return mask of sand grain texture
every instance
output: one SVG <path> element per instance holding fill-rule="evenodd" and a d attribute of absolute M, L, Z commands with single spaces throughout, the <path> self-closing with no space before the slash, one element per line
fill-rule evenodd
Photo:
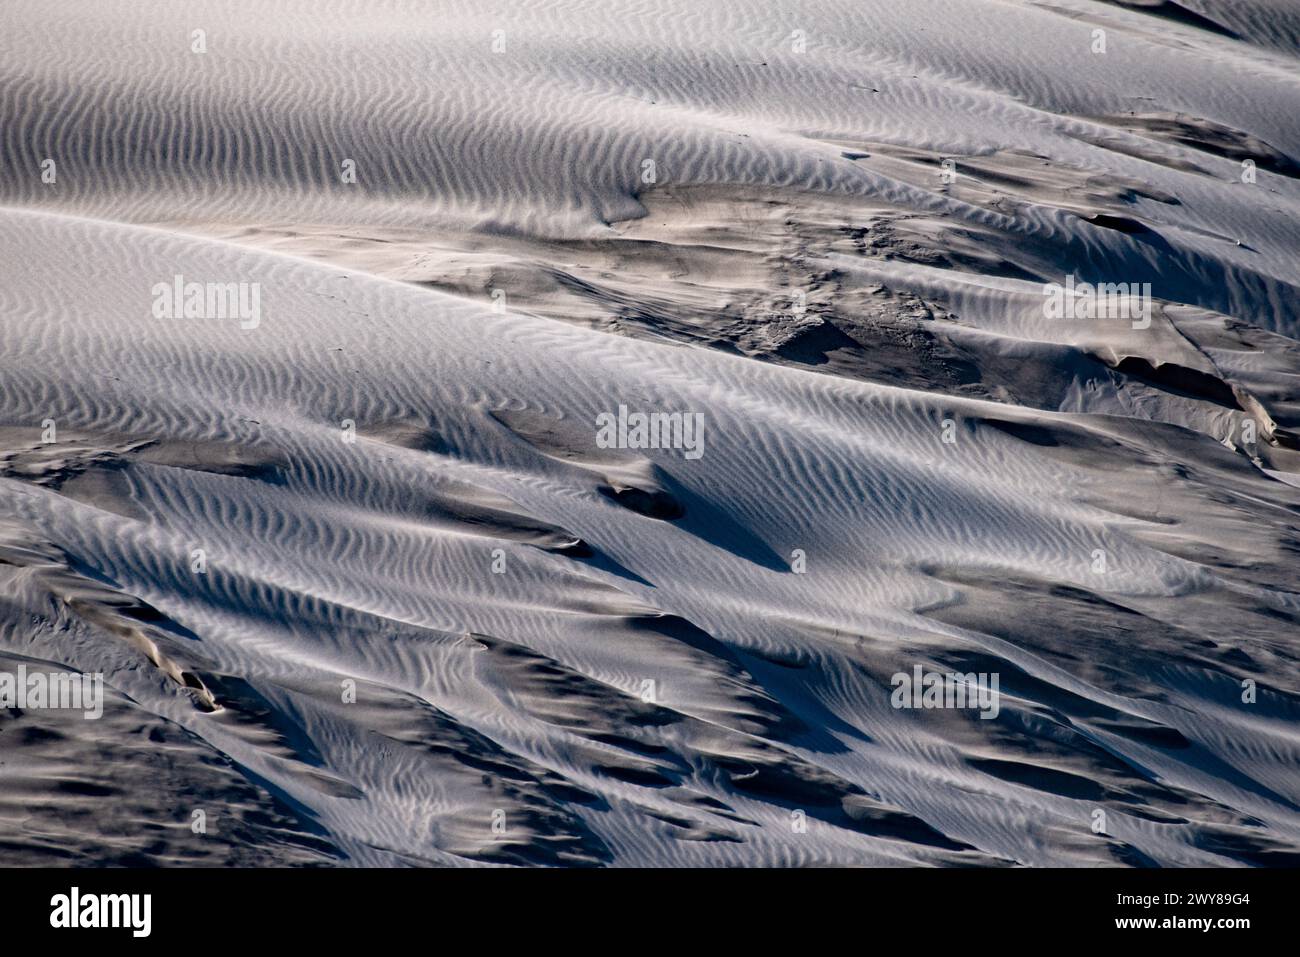
<path fill-rule="evenodd" d="M 1300 863 L 1300 125 L 1299 17 L 1285 2 L 721 2 L 61 2 L 16 0 L 0 35 L 0 671 L 27 665 L 105 675 L 105 717 L 0 710 L 0 857 L 17 864 L 1263 866 Z M 890 676 L 914 668 L 1000 674 L 1001 713 L 892 708 Z M 1151 285 L 1152 321 L 1046 319 L 1042 287 L 1067 276 Z M 618 408 L 704 414 L 704 454 L 597 447 L 595 422 Z M 259 284 L 261 320 L 155 318 L 152 288 L 173 279 Z"/>

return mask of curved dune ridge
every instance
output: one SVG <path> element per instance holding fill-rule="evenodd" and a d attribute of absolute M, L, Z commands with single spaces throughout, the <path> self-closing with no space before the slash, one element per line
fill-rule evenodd
<path fill-rule="evenodd" d="M 103 717 L 66 709 L 0 708 L 0 850 L 13 863 L 473 865 L 1272 865 L 1300 863 L 1300 574 L 1300 78 L 1296 15 L 1277 2 L 968 2 L 442 3 L 279 0 L 275 3 L 10 3 L 0 81 L 0 668 L 103 674 Z M 893 687 L 916 670 L 997 677 L 996 707 L 898 708 Z M 672 448 L 607 447 L 598 426 L 621 411 L 698 415 L 699 431 Z M 1046 284 L 1131 283 L 1123 315 L 1052 314 Z M 173 315 L 159 302 L 188 282 L 241 285 L 255 313 Z"/>

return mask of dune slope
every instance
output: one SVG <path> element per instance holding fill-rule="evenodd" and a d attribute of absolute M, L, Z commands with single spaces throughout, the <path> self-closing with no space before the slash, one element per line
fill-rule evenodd
<path fill-rule="evenodd" d="M 279 0 L 275 3 L 11 3 L 0 81 L 0 666 L 104 674 L 103 718 L 38 708 L 0 710 L 0 849 L 13 863 L 474 865 L 1276 865 L 1300 862 L 1300 384 L 1300 84 L 1295 17 L 1279 3 L 925 2 L 450 3 Z M 894 675 L 923 671 L 998 676 L 997 710 L 895 708 Z M 599 424 L 622 411 L 683 415 L 699 429 L 677 448 L 606 447 Z M 1126 283 L 1123 314 L 1053 315 L 1045 285 Z M 170 313 L 158 301 L 189 282 L 239 286 L 248 314 Z"/>

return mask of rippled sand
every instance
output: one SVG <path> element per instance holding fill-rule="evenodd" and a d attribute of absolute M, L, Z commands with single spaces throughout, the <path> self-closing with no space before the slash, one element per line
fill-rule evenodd
<path fill-rule="evenodd" d="M 0 668 L 103 674 L 104 717 L 47 708 L 0 710 L 0 852 L 11 864 L 1267 865 L 1300 863 L 1300 293 L 1300 12 L 1267 0 L 1192 3 L 668 0 L 664 2 L 17 2 L 0 37 Z M 998 676 L 998 710 L 895 708 L 894 675 L 923 671 Z M 597 423 L 624 410 L 702 416 L 695 449 L 602 448 Z M 1149 290 L 1144 314 L 1053 317 L 1043 287 L 1087 280 Z M 167 317 L 157 300 L 175 281 L 256 286 L 257 316 Z"/>

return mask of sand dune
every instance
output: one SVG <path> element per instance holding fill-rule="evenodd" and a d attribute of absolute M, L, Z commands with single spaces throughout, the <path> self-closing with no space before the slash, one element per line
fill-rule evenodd
<path fill-rule="evenodd" d="M 907 4 L 281 2 L 13 5 L 0 71 L 0 664 L 104 674 L 103 720 L 43 708 L 0 711 L 0 845 L 13 863 L 469 865 L 1275 865 L 1299 861 L 1300 383 L 1300 135 L 1295 12 L 1278 3 L 920 2 Z M 999 676 L 998 713 L 895 707 L 891 681 L 914 670 Z M 629 412 L 701 417 L 696 446 L 604 448 L 598 424 Z M 1051 316 L 1043 287 L 1069 280 L 1148 288 L 1132 315 Z M 256 287 L 256 313 L 160 316 L 159 302 L 188 281 Z"/>

